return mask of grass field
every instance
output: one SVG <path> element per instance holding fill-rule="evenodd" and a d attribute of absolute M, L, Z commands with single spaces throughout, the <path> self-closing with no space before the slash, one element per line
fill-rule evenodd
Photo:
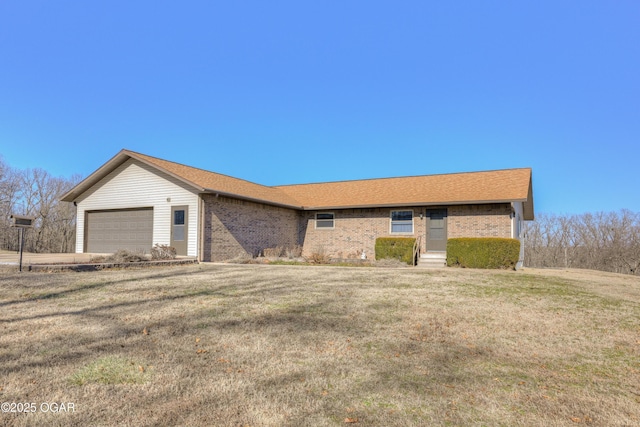
<path fill-rule="evenodd" d="M 640 425 L 640 278 L 593 272 L 527 270 L 518 272 L 453 269 L 434 270 L 244 265 L 197 265 L 189 267 L 66 274 L 0 273 L 0 402 L 28 403 L 11 408 L 31 413 L 0 413 L 0 425 L 94 426 L 101 425 L 138 426 L 167 425 L 212 426 L 397 426 L 454 425 L 469 426 Z"/>

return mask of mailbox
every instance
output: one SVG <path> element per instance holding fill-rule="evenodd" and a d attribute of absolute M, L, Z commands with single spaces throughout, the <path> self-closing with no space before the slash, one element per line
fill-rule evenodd
<path fill-rule="evenodd" d="M 27 228 L 31 228 L 33 224 L 34 218 L 32 217 L 15 215 L 11 215 L 12 222 L 12 226 L 14 227 Z"/>

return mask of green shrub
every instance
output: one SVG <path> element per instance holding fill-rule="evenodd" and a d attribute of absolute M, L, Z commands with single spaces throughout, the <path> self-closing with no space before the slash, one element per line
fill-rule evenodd
<path fill-rule="evenodd" d="M 504 238 L 453 238 L 447 240 L 447 265 L 471 268 L 498 269 L 514 269 L 519 258 L 520 248 L 520 241 L 516 239 Z"/>
<path fill-rule="evenodd" d="M 413 249 L 416 239 L 414 238 L 399 238 L 384 237 L 376 239 L 375 250 L 375 260 L 388 259 L 396 259 L 413 266 Z"/>

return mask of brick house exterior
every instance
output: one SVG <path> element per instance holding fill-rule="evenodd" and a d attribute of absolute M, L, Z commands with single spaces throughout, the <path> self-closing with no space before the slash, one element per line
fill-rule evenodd
<path fill-rule="evenodd" d="M 265 248 L 281 247 L 292 247 L 300 244 L 299 235 L 299 214 L 296 210 L 221 196 L 209 195 L 204 195 L 204 227 L 203 254 L 202 259 L 206 261 L 221 261 L 248 256 L 254 257 L 260 255 Z"/>
<path fill-rule="evenodd" d="M 76 245 L 76 252 L 85 252 L 90 248 L 136 245 L 138 249 L 147 250 L 154 244 L 180 244 L 185 254 L 203 261 L 224 261 L 239 257 L 258 256 L 267 248 L 300 246 L 304 257 L 316 252 L 323 252 L 333 258 L 373 258 L 376 238 L 389 236 L 420 237 L 421 252 L 442 252 L 442 239 L 457 237 L 519 237 L 521 221 L 533 219 L 533 198 L 530 168 L 440 175 L 432 175 L 269 187 L 126 150 L 122 151 L 62 197 L 62 201 L 74 202 L 83 214 L 83 221 L 78 221 L 79 233 L 83 240 Z M 96 232 L 101 227 L 111 227 L 116 240 L 102 247 Z M 127 238 L 135 228 L 144 228 L 152 240 L 147 243 Z M 147 223 L 135 223 L 128 212 L 149 211 Z M 109 224 L 98 223 L 104 216 L 112 216 Z"/>
<path fill-rule="evenodd" d="M 363 251 L 368 258 L 374 255 L 375 242 L 378 237 L 409 237 L 426 236 L 427 229 L 424 213 L 427 208 L 423 206 L 405 206 L 407 207 L 387 208 L 348 209 L 335 211 L 335 224 L 333 229 L 319 229 L 315 227 L 315 215 L 317 211 L 305 212 L 302 217 L 303 238 L 301 242 L 303 246 L 303 255 L 307 256 L 314 252 L 322 251 L 332 257 L 344 259 L 351 258 L 360 258 Z M 500 237 L 505 238 L 518 237 L 512 235 L 512 210 L 510 204 L 493 204 L 437 206 L 437 208 L 447 210 L 448 216 L 447 237 Z M 409 210 L 414 212 L 412 233 L 391 233 L 390 228 L 391 210 Z M 421 238 L 421 252 L 428 252 L 426 238 Z"/>
<path fill-rule="evenodd" d="M 510 204 L 502 204 L 464 205 L 453 206 L 448 208 L 449 221 L 448 226 L 448 238 L 469 237 L 500 237 L 504 238 L 517 237 L 512 235 L 512 209 Z"/>

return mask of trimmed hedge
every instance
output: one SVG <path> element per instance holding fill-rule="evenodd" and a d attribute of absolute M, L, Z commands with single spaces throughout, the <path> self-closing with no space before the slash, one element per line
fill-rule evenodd
<path fill-rule="evenodd" d="M 375 256 L 376 260 L 387 259 L 396 259 L 413 266 L 413 249 L 416 239 L 412 238 L 381 237 L 376 239 L 375 250 Z"/>
<path fill-rule="evenodd" d="M 447 265 L 470 268 L 497 269 L 514 269 L 519 258 L 520 250 L 520 241 L 516 239 L 504 238 L 453 238 L 447 240 Z"/>

